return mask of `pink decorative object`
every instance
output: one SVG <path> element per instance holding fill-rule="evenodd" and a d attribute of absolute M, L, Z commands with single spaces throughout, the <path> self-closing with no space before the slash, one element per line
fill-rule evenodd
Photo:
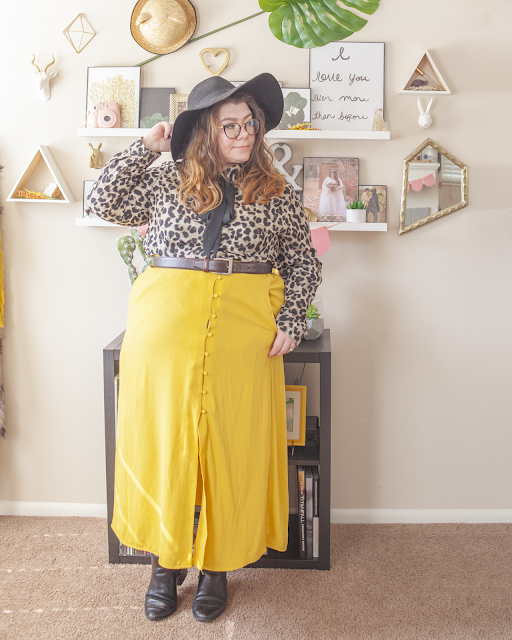
<path fill-rule="evenodd" d="M 429 174 L 431 175 L 428 175 L 423 178 L 423 182 L 426 187 L 430 187 L 436 184 L 436 179 L 434 174 Z"/>
<path fill-rule="evenodd" d="M 143 239 L 145 236 L 148 228 L 148 224 L 147 224 L 137 227 L 137 231 Z"/>
<path fill-rule="evenodd" d="M 313 247 L 317 250 L 319 256 L 325 254 L 329 248 L 330 244 L 330 239 L 327 226 L 322 226 L 322 227 L 311 229 L 311 235 Z"/>
<path fill-rule="evenodd" d="M 413 191 L 417 192 L 421 191 L 423 184 L 422 179 L 415 179 L 417 180 L 412 180 L 410 183 L 413 190 Z"/>

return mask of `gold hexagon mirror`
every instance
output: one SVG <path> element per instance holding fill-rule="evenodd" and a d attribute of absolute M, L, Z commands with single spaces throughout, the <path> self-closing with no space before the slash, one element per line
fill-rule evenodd
<path fill-rule="evenodd" d="M 440 145 L 428 138 L 404 160 L 402 193 L 399 234 L 415 229 L 466 206 L 468 202 L 468 167 Z"/>

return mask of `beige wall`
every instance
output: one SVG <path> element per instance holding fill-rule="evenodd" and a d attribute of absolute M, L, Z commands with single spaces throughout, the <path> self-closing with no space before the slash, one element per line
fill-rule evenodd
<path fill-rule="evenodd" d="M 386 114 L 392 141 L 321 141 L 293 144 L 295 163 L 304 155 L 360 157 L 360 183 L 388 184 L 389 231 L 385 233 L 331 232 L 331 250 L 322 258 L 325 276 L 321 289 L 327 326 L 331 328 L 333 351 L 333 443 L 332 508 L 433 509 L 511 509 L 511 297 L 510 115 L 512 108 L 509 71 L 511 4 L 504 0 L 430 0 L 427 4 L 405 0 L 382 0 L 381 7 L 354 41 L 386 41 Z M 99 503 L 105 502 L 102 375 L 102 348 L 123 330 L 130 286 L 125 266 L 116 252 L 117 229 L 76 227 L 74 219 L 81 215 L 81 202 L 67 206 L 6 203 L 2 224 L 6 272 L 5 377 L 7 440 L 0 442 L 0 501 Z M 131 65 L 151 57 L 130 38 L 129 21 L 134 1 L 121 3 L 87 2 L 86 16 L 99 35 L 77 56 L 62 34 L 62 30 L 84 6 L 71 0 L 52 0 L 45 4 L 28 0 L 22 15 L 16 2 L 3 7 L 0 162 L 4 167 L 2 187 L 4 199 L 38 143 L 48 144 L 77 200 L 81 200 L 82 181 L 99 175 L 88 167 L 89 141 L 75 134 L 83 121 L 87 66 Z M 142 68 L 144 86 L 172 86 L 185 93 L 207 76 L 197 56 L 202 47 L 228 47 L 232 57 L 224 76 L 239 81 L 268 70 L 289 86 L 308 86 L 308 52 L 283 45 L 271 35 L 264 15 L 189 45 Z M 402 159 L 429 135 L 469 165 L 469 207 L 399 238 L 398 225 Z M 396 94 L 423 48 L 428 48 L 454 94 L 437 98 L 433 108 L 434 126 L 426 133 L 418 129 L 415 98 Z M 196 0 L 200 34 L 259 11 L 257 0 Z M 50 102 L 39 102 L 30 76 L 32 52 L 43 64 L 55 53 L 57 73 Z M 105 139 L 102 146 L 108 159 L 130 141 Z"/>

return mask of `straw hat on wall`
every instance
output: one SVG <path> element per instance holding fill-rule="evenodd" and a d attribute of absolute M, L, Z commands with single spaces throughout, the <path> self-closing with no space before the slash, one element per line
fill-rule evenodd
<path fill-rule="evenodd" d="M 196 27 L 196 15 L 195 8 L 189 0 L 139 0 L 133 10 L 131 20 L 131 32 L 133 37 L 141 47 L 152 53 L 163 55 L 173 52 L 185 45 L 192 36 Z"/>

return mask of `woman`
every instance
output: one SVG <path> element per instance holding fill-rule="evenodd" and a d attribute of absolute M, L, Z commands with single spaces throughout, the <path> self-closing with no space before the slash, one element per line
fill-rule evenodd
<path fill-rule="evenodd" d="M 133 226 L 149 223 L 144 242 L 146 252 L 153 257 L 153 265 L 137 278 L 130 296 L 127 327 L 120 357 L 120 380 L 113 529 L 123 544 L 152 553 L 152 576 L 145 602 L 146 616 L 153 621 L 171 615 L 177 608 L 176 582 L 181 570 L 195 565 L 201 572 L 192 611 L 196 620 L 211 621 L 223 613 L 227 599 L 226 572 L 256 561 L 269 547 L 283 552 L 287 546 L 288 512 L 286 414 L 282 355 L 296 348 L 306 330 L 306 311 L 321 280 L 321 267 L 311 243 L 309 227 L 297 196 L 275 169 L 262 136 L 279 123 L 283 108 L 282 92 L 273 75 L 261 74 L 237 89 L 221 77 L 208 78 L 191 90 L 187 111 L 179 115 L 174 124 L 160 123 L 125 151 L 112 158 L 88 196 L 88 208 L 107 221 Z M 169 151 L 170 128 L 173 160 L 154 168 L 149 167 L 162 151 Z M 201 505 L 199 525 L 193 546 L 194 505 Z"/>
<path fill-rule="evenodd" d="M 367 208 L 367 222 L 375 223 L 378 222 L 378 216 L 380 209 L 380 205 L 376 188 L 372 188 L 371 197 L 368 203 Z M 370 214 L 371 216 L 372 219 L 370 219 Z"/>
<path fill-rule="evenodd" d="M 344 187 L 342 182 L 338 175 L 336 170 L 332 169 L 324 180 L 322 187 L 322 191 L 319 204 L 318 214 L 323 218 L 331 219 L 336 218 L 346 220 L 346 206 L 344 194 Z"/>

